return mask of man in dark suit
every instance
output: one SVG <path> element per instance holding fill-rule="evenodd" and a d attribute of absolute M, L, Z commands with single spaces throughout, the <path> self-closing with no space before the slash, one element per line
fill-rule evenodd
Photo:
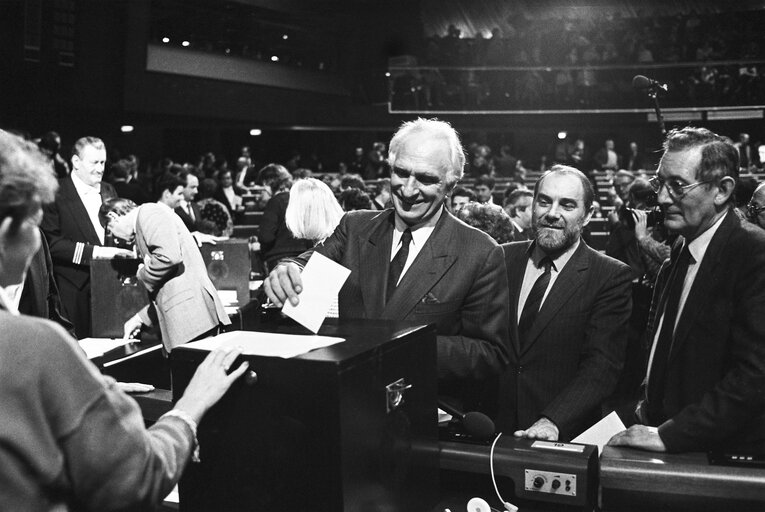
<path fill-rule="evenodd" d="M 59 288 L 64 315 L 73 323 L 78 338 L 88 337 L 91 333 L 90 294 L 90 263 L 92 259 L 117 257 L 121 256 L 132 257 L 132 252 L 104 245 L 104 230 L 97 218 L 102 201 L 116 196 L 113 186 L 102 182 L 106 157 L 106 150 L 103 141 L 94 137 L 84 137 L 74 142 L 72 158 L 73 169 L 71 175 L 60 180 L 58 193 L 54 202 L 46 205 L 41 226 L 48 242 L 53 263 L 54 275 Z"/>
<path fill-rule="evenodd" d="M 684 236 L 662 268 L 657 278 L 646 334 L 650 349 L 648 370 L 641 398 L 632 417 L 623 418 L 626 423 L 639 423 L 612 438 L 609 444 L 631 446 L 648 450 L 673 452 L 709 450 L 720 447 L 765 452 L 765 298 L 765 231 L 740 219 L 733 210 L 733 193 L 739 169 L 739 156 L 735 146 L 725 139 L 703 128 L 685 128 L 668 133 L 657 176 L 651 180 L 665 214 L 664 224 L 669 231 Z"/>
<path fill-rule="evenodd" d="M 588 247 L 581 238 L 581 231 L 592 215 L 593 188 L 588 179 L 579 170 L 557 164 L 536 183 L 534 194 L 532 223 L 536 239 L 503 245 L 510 289 L 510 364 L 500 379 L 497 418 L 497 429 L 515 432 L 515 436 L 553 440 L 569 440 L 601 418 L 600 404 L 614 391 L 623 364 L 628 322 L 631 309 L 631 275 L 629 267 Z"/>
<path fill-rule="evenodd" d="M 463 174 L 464 154 L 456 132 L 445 122 L 420 119 L 402 125 L 390 143 L 391 187 L 393 210 L 348 212 L 343 218 L 334 233 L 317 251 L 349 268 L 351 272 L 339 295 L 340 318 L 377 318 L 402 320 L 417 324 L 436 323 L 439 383 L 439 393 L 462 398 L 468 405 L 480 398 L 466 389 L 500 372 L 507 363 L 507 338 L 508 295 L 506 274 L 501 248 L 487 235 L 456 220 L 444 207 L 444 200 Z M 278 263 L 265 282 L 265 289 L 270 299 L 280 306 L 288 299 L 296 305 L 301 287 L 300 270 L 311 254 L 305 253 L 294 261 Z"/>
<path fill-rule="evenodd" d="M 510 217 L 514 227 L 514 241 L 533 240 L 533 233 L 531 227 L 533 194 L 531 191 L 523 189 L 515 189 L 505 198 L 504 208 Z"/>
<path fill-rule="evenodd" d="M 199 231 L 199 225 L 202 218 L 201 208 L 193 201 L 198 193 L 199 181 L 198 177 L 184 169 L 178 176 L 181 180 L 185 180 L 185 185 L 183 189 L 183 199 L 178 207 L 174 209 L 176 214 L 180 216 L 184 224 L 191 233 Z"/>

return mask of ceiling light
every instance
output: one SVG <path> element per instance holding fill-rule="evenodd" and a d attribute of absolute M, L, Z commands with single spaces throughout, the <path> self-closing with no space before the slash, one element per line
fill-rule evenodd
<path fill-rule="evenodd" d="M 130 133 L 134 131 L 134 126 L 130 125 L 122 125 L 120 128 L 121 132 L 124 133 Z"/>
<path fill-rule="evenodd" d="M 259 136 L 262 134 L 262 130 L 260 129 L 251 129 L 249 133 L 250 133 L 251 136 Z"/>

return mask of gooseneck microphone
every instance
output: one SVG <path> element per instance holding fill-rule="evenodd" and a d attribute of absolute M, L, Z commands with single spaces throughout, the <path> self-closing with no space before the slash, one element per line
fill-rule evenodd
<path fill-rule="evenodd" d="M 654 108 L 662 137 L 666 136 L 666 130 L 658 99 L 658 95 L 659 91 L 668 92 L 668 86 L 655 80 L 642 75 L 635 75 L 632 81 L 633 88 L 640 91 L 645 91 L 649 97 L 653 100 Z"/>
<path fill-rule="evenodd" d="M 475 411 L 464 413 L 450 404 L 442 400 L 438 400 L 438 407 L 452 416 L 456 418 L 461 422 L 463 427 L 468 434 L 477 439 L 482 440 L 490 439 L 495 434 L 495 426 L 493 422 L 489 417 L 482 413 Z"/>
<path fill-rule="evenodd" d="M 643 75 L 635 75 L 632 81 L 632 85 L 634 89 L 641 90 L 661 90 L 665 92 L 669 91 L 666 83 L 661 83 L 658 81 L 647 77 Z"/>

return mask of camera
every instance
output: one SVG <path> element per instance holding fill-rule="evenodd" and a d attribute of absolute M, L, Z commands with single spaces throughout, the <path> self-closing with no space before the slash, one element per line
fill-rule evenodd
<path fill-rule="evenodd" d="M 635 229 L 636 219 L 635 209 L 629 208 L 625 208 L 620 211 L 619 216 L 620 220 L 628 229 L 633 230 Z M 658 208 L 654 208 L 646 211 L 647 217 L 646 222 L 648 227 L 651 228 L 655 227 L 660 224 L 663 223 L 664 217 L 662 210 Z"/>

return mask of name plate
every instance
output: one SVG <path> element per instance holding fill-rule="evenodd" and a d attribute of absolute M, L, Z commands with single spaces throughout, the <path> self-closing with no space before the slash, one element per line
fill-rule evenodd
<path fill-rule="evenodd" d="M 577 445 L 565 443 L 545 441 L 539 441 L 539 440 L 532 443 L 531 448 L 539 448 L 543 449 L 570 452 L 582 453 L 585 447 L 584 445 Z"/>

